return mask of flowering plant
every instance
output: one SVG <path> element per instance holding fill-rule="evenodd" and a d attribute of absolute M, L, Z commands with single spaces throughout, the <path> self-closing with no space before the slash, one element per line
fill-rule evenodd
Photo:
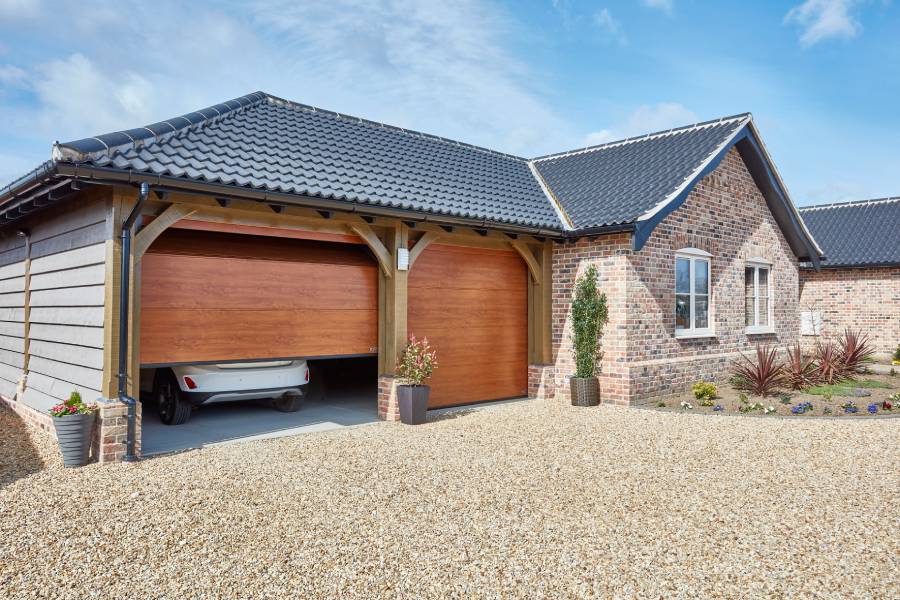
<path fill-rule="evenodd" d="M 811 402 L 804 402 L 791 408 L 791 413 L 796 415 L 798 414 L 802 414 L 806 412 L 812 411 L 814 407 Z"/>
<path fill-rule="evenodd" d="M 54 406 L 48 411 L 52 417 L 61 417 L 79 414 L 89 414 L 95 412 L 98 408 L 96 403 L 84 404 L 78 391 L 73 391 L 70 396 L 69 400 Z"/>
<path fill-rule="evenodd" d="M 693 405 L 687 401 L 683 401 L 680 403 L 680 407 L 687 410 L 691 410 L 693 409 Z"/>
<path fill-rule="evenodd" d="M 410 335 L 408 344 L 401 354 L 396 374 L 409 385 L 422 386 L 423 382 L 432 376 L 433 371 L 438 365 L 435 350 L 430 347 L 427 337 L 418 340 L 414 335 Z"/>
<path fill-rule="evenodd" d="M 876 414 L 878 411 L 878 407 L 877 403 L 872 403 L 868 405 L 867 410 L 870 414 Z"/>

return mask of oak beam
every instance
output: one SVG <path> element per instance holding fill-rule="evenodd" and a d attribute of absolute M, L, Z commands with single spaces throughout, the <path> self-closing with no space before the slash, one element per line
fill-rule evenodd
<path fill-rule="evenodd" d="M 174 204 L 168 207 L 156 218 L 134 236 L 133 255 L 137 261 L 140 259 L 154 241 L 167 229 L 178 221 L 187 217 L 195 213 L 196 209 L 184 205 Z"/>
<path fill-rule="evenodd" d="M 411 270 L 416 260 L 429 245 L 437 241 L 441 237 L 435 232 L 429 231 L 422 235 L 409 252 L 409 268 Z"/>
<path fill-rule="evenodd" d="M 523 242 L 517 240 L 509 242 L 509 245 L 516 250 L 526 263 L 530 272 L 532 281 L 538 286 L 542 284 L 543 275 L 540 264 L 532 252 L 531 248 Z"/>
<path fill-rule="evenodd" d="M 374 253 L 381 267 L 384 276 L 389 278 L 393 277 L 396 263 L 396 257 L 393 251 L 389 252 L 386 246 L 378 237 L 370 226 L 364 223 L 351 223 L 347 227 L 362 238 Z M 406 231 L 405 225 L 402 230 Z"/>

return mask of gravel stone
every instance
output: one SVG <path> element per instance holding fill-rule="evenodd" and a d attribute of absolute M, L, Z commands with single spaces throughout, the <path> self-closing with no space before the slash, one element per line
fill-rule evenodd
<path fill-rule="evenodd" d="M 411 427 L 393 423 L 210 448 L 150 459 L 129 465 L 94 465 L 63 470 L 53 441 L 25 427 L 9 409 L 0 406 L 0 598 L 491 598 L 900 597 L 899 420 L 752 419 L 739 416 L 719 418 L 613 407 L 583 408 L 533 401 L 437 415 L 426 425 Z"/>

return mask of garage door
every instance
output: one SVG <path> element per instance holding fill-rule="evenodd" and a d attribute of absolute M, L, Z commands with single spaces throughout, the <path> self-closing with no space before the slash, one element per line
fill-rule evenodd
<path fill-rule="evenodd" d="M 141 363 L 145 365 L 275 358 L 361 355 L 377 352 L 377 267 L 364 245 L 170 229 L 157 239 L 142 259 L 141 314 Z"/>
<path fill-rule="evenodd" d="M 491 250 L 443 245 L 430 245 L 418 259 L 409 274 L 408 307 L 408 331 L 420 337 L 425 335 L 437 350 L 439 366 L 429 383 L 432 387 L 430 404 L 432 408 L 482 401 L 525 396 L 527 391 L 527 269 L 520 257 L 512 251 Z"/>

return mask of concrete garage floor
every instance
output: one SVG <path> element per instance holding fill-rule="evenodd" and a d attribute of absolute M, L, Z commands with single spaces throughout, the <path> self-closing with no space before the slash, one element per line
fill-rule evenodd
<path fill-rule="evenodd" d="M 315 401 L 307 400 L 298 412 L 284 413 L 274 410 L 268 400 L 227 402 L 203 405 L 196 409 L 187 423 L 176 426 L 167 426 L 161 423 L 153 406 L 146 406 L 143 414 L 142 451 L 144 456 L 249 440 L 272 438 L 336 429 L 377 422 L 377 391 L 371 386 L 358 386 L 354 388 L 329 391 L 325 399 Z"/>

